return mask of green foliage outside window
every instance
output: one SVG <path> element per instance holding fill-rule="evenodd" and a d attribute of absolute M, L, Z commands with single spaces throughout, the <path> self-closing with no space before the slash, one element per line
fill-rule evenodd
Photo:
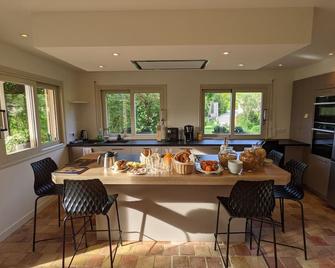
<path fill-rule="evenodd" d="M 110 133 L 121 133 L 125 132 L 127 133 L 131 133 L 130 107 L 130 93 L 106 93 L 105 97 L 106 107 L 107 121 L 108 129 Z"/>
<path fill-rule="evenodd" d="M 40 133 L 41 137 L 40 138 L 42 143 L 44 144 L 52 141 L 52 136 L 49 131 L 48 122 L 48 113 L 47 108 L 48 110 L 47 101 L 46 90 L 42 88 L 37 88 L 37 93 L 38 107 L 40 123 Z"/>
<path fill-rule="evenodd" d="M 151 134 L 156 133 L 157 124 L 160 122 L 160 93 L 135 93 L 135 111 L 136 117 L 135 115 L 136 125 L 136 134 Z"/>
<path fill-rule="evenodd" d="M 17 84 L 9 82 L 5 82 L 3 85 L 4 89 L 6 108 L 7 109 L 8 123 L 9 130 L 5 140 L 6 148 L 7 153 L 11 153 L 17 151 L 17 146 L 26 144 L 30 142 L 28 117 L 25 90 L 25 86 L 21 84 Z"/>

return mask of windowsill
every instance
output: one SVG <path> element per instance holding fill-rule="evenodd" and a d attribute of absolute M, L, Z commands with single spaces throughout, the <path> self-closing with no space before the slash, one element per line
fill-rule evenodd
<path fill-rule="evenodd" d="M 0 170 L 10 167 L 29 160 L 43 155 L 66 147 L 64 143 L 60 143 L 55 145 L 46 147 L 45 148 L 41 148 L 38 152 L 22 158 L 18 157 L 20 159 L 17 159 L 13 161 L 8 161 L 8 162 L 4 164 L 0 164 Z M 37 149 L 35 148 L 29 148 L 29 149 L 18 152 L 16 154 L 19 154 L 28 150 Z M 15 153 L 13 154 L 10 156 L 15 155 Z"/>

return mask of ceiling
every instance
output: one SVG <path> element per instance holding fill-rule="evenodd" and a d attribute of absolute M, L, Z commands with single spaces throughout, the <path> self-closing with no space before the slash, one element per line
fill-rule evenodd
<path fill-rule="evenodd" d="M 245 63 L 244 69 L 258 69 L 293 68 L 310 64 L 329 57 L 329 52 L 335 51 L 335 0 L 201 0 L 190 0 L 186 1 L 174 0 L 140 0 L 112 0 L 101 0 L 97 1 L 85 0 L 60 0 L 56 1 L 46 0 L 0 0 L 0 41 L 5 42 L 44 57 L 63 62 L 87 71 L 130 70 L 136 70 L 134 66 L 128 64 L 130 59 L 143 59 L 147 60 L 164 59 L 201 59 L 205 57 L 209 59 L 208 69 L 217 69 L 228 70 L 240 69 L 238 63 Z M 310 41 L 297 43 L 292 42 L 267 44 L 255 44 L 241 43 L 200 44 L 196 42 L 182 45 L 178 44 L 141 45 L 137 43 L 124 45 L 97 45 L 91 46 L 86 44 L 67 46 L 62 44 L 42 46 L 36 41 L 38 33 L 33 22 L 36 14 L 48 14 L 45 12 L 55 12 L 59 14 L 66 12 L 87 13 L 98 11 L 125 11 L 132 10 L 136 11 L 147 10 L 188 10 L 195 9 L 202 10 L 213 9 L 278 8 L 284 7 L 315 7 Z M 119 53 L 119 57 L 105 57 L 115 52 Z M 20 33 L 29 33 L 29 38 L 21 38 Z M 232 52 L 227 56 L 220 55 L 224 51 Z M 98 65 L 104 65 L 104 68 L 99 68 Z M 75 32 L 72 39 L 76 38 Z M 283 63 L 283 67 L 277 66 Z"/>

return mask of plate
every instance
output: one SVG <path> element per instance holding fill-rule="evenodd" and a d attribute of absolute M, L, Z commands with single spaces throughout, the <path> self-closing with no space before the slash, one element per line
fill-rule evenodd
<path fill-rule="evenodd" d="M 214 174 L 220 174 L 223 170 L 223 168 L 219 165 L 217 170 L 215 171 L 206 171 L 202 169 L 199 162 L 196 162 L 195 166 L 196 170 L 207 175 Z"/>
<path fill-rule="evenodd" d="M 134 175 L 143 175 L 147 174 L 147 169 L 142 167 L 143 168 L 132 169 L 128 171 L 129 174 Z"/>
<path fill-rule="evenodd" d="M 125 169 L 121 170 L 116 170 L 114 166 L 111 168 L 111 169 L 113 173 L 122 173 L 128 170 L 129 169 L 128 165 Z"/>

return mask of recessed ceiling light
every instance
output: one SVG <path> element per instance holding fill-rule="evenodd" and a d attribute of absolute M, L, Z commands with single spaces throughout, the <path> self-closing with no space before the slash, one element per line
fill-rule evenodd
<path fill-rule="evenodd" d="M 335 53 L 331 52 L 330 51 L 329 56 L 333 56 L 334 54 Z"/>
<path fill-rule="evenodd" d="M 102 65 L 97 66 L 102 69 L 103 68 L 105 67 Z"/>
<path fill-rule="evenodd" d="M 283 67 L 283 64 L 278 64 L 278 67 Z"/>
<path fill-rule="evenodd" d="M 227 51 L 226 51 L 221 54 L 225 55 L 229 55 L 231 53 Z"/>
<path fill-rule="evenodd" d="M 119 56 L 119 53 L 113 53 L 113 56 Z"/>
<path fill-rule="evenodd" d="M 239 67 L 243 67 L 246 66 L 242 63 L 238 64 Z"/>
<path fill-rule="evenodd" d="M 27 38 L 29 35 L 25 33 L 21 33 L 20 36 L 24 38 Z"/>

